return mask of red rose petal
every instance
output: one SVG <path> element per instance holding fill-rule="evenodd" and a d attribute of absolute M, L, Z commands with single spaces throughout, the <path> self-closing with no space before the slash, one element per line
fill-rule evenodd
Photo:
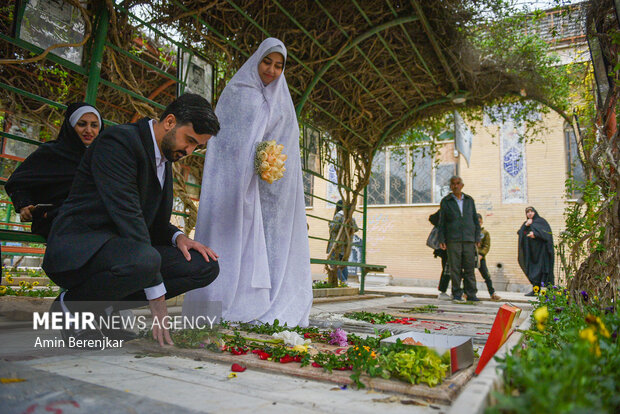
<path fill-rule="evenodd" d="M 323 366 L 315 362 L 312 362 L 311 366 L 312 365 L 314 367 L 320 368 Z"/>
<path fill-rule="evenodd" d="M 233 372 L 244 372 L 246 369 L 247 368 L 236 363 L 234 363 L 233 365 L 232 363 L 231 370 Z"/>
<path fill-rule="evenodd" d="M 285 355 L 280 359 L 280 363 L 289 363 L 294 361 L 294 359 L 293 357 L 289 355 Z"/>
<path fill-rule="evenodd" d="M 243 350 L 245 349 L 238 347 L 240 348 L 230 348 L 233 355 L 243 355 L 247 354 L 247 350 Z"/>

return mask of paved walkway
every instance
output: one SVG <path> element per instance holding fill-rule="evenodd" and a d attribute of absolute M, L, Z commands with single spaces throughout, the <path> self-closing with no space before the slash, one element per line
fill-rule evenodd
<path fill-rule="evenodd" d="M 26 379 L 16 383 L 0 383 L 1 413 L 42 413 L 60 409 L 62 413 L 147 413 L 168 412 L 172 413 L 209 412 L 288 412 L 310 413 L 314 412 L 339 413 L 343 411 L 358 413 L 374 413 L 389 409 L 391 413 L 445 413 L 450 407 L 441 405 L 432 405 L 406 397 L 365 390 L 342 389 L 332 384 L 253 370 L 248 370 L 229 380 L 230 365 L 145 353 L 129 344 L 120 349 L 74 353 L 35 349 L 34 344 L 37 336 L 53 340 L 53 331 L 43 336 L 32 328 L 30 323 L 8 321 L 0 316 L 0 377 Z M 366 290 L 391 296 L 361 300 L 316 303 L 311 312 L 311 320 L 322 326 L 341 324 L 341 313 L 352 310 L 361 310 L 397 304 L 414 297 L 421 303 L 438 303 L 434 289 L 402 287 L 370 287 Z M 498 292 L 501 296 L 527 306 L 522 294 Z M 501 303 L 487 301 L 479 305 L 485 308 L 496 309 Z"/>

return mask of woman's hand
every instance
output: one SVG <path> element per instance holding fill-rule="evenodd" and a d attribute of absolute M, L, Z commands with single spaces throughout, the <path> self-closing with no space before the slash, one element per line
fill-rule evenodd
<path fill-rule="evenodd" d="M 28 222 L 32 221 L 32 212 L 34 209 L 34 205 L 28 205 L 30 206 L 23 207 L 20 211 L 20 221 L 24 222 Z"/>
<path fill-rule="evenodd" d="M 527 237 L 534 239 L 535 237 L 534 233 L 531 231 L 527 234 Z"/>
<path fill-rule="evenodd" d="M 531 225 L 533 221 L 532 219 L 528 219 L 527 221 L 526 219 L 525 225 L 527 226 L 531 226 Z"/>

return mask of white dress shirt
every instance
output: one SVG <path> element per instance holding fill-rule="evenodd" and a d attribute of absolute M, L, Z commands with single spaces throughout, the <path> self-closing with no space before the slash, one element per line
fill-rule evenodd
<path fill-rule="evenodd" d="M 164 186 L 166 162 L 169 162 L 161 153 L 157 144 L 153 128 L 154 120 L 150 120 L 149 125 L 154 147 L 155 158 L 155 162 L 157 170 L 157 174 L 162 190 Z M 144 289 L 148 301 L 165 295 L 166 291 L 163 281 L 161 284 Z M 179 231 L 173 235 L 172 240 L 173 246 L 176 246 L 176 240 L 179 235 L 184 233 Z"/>

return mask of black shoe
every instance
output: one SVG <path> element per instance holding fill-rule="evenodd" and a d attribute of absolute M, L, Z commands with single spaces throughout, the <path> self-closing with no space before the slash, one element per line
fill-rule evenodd
<path fill-rule="evenodd" d="M 474 296 L 475 297 L 468 297 L 467 300 L 469 302 L 476 302 L 480 301 L 480 299 Z"/>
<path fill-rule="evenodd" d="M 121 320 L 127 317 L 133 318 L 133 314 L 125 317 L 120 315 L 119 311 L 115 310 L 109 316 L 105 311 L 96 315 L 96 320 L 103 335 L 111 340 L 115 340 L 130 341 L 138 338 L 140 336 L 132 331 L 118 327 L 124 325 L 117 321 L 116 325 L 113 323 L 115 319 Z M 102 317 L 104 321 L 108 321 L 108 325 L 102 324 Z"/>
<path fill-rule="evenodd" d="M 536 296 L 535 292 L 533 290 L 530 292 L 525 294 L 524 296 L 531 297 L 532 297 Z"/>
<path fill-rule="evenodd" d="M 72 349 L 94 349 L 96 350 L 101 349 L 101 345 L 92 340 L 99 341 L 104 339 L 100 329 L 90 329 L 76 330 L 75 327 L 61 329 L 61 336 L 66 347 Z M 61 294 L 56 297 L 56 298 L 52 304 L 49 311 L 55 313 L 60 312 L 65 314 L 64 310 L 61 303 Z M 63 326 L 64 324 L 64 317 L 63 319 Z"/>

